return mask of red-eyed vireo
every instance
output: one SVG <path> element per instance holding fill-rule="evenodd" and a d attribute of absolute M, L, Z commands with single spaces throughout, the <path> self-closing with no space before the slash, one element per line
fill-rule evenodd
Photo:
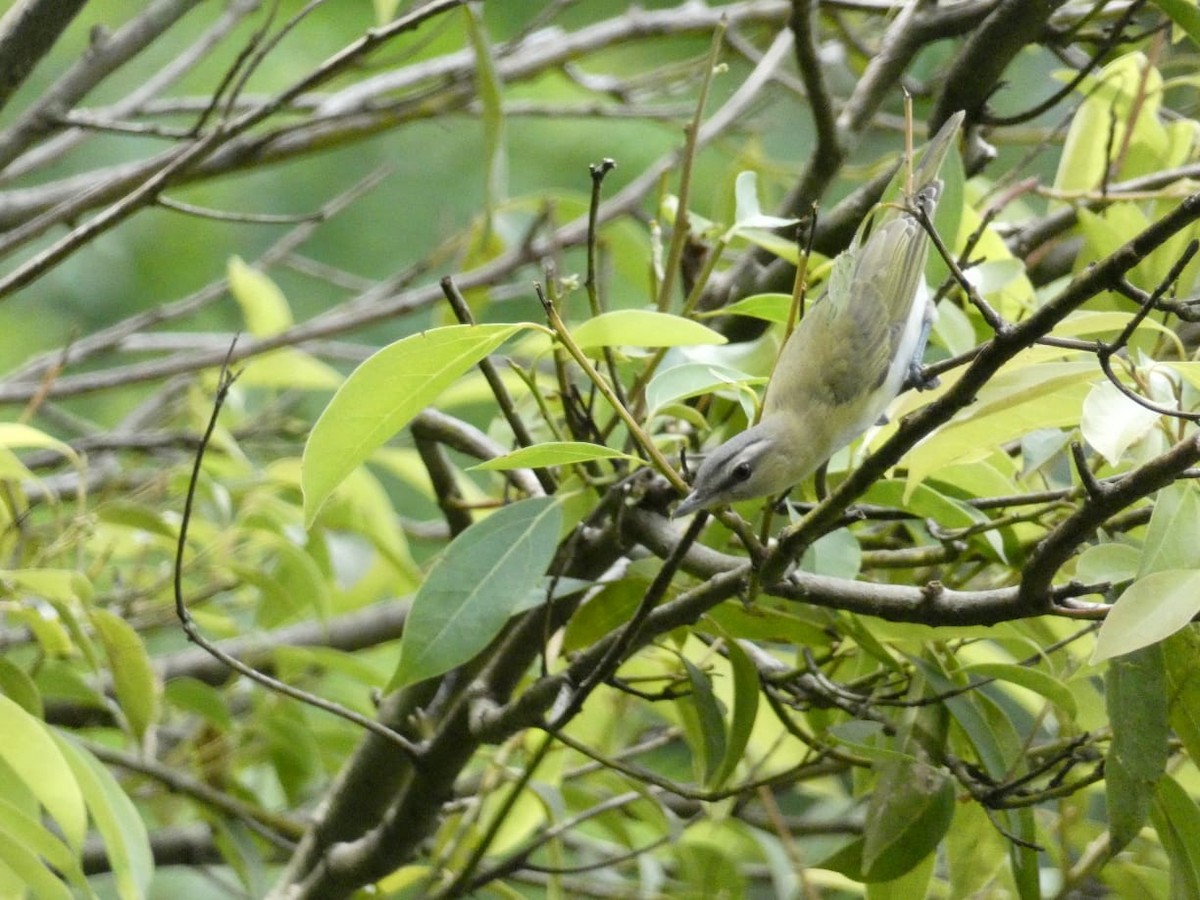
<path fill-rule="evenodd" d="M 877 421 L 909 381 L 921 387 L 922 358 L 935 312 L 923 279 L 930 238 L 910 208 L 920 203 L 932 220 L 943 187 L 939 171 L 964 118 L 961 112 L 950 118 L 930 141 L 913 173 L 911 192 L 903 206 L 883 204 L 876 211 L 873 222 L 861 228 L 852 246 L 835 258 L 824 295 L 806 313 L 782 349 L 765 394 L 760 422 L 710 452 L 696 473 L 691 492 L 674 511 L 676 518 L 701 509 L 786 492 Z"/>

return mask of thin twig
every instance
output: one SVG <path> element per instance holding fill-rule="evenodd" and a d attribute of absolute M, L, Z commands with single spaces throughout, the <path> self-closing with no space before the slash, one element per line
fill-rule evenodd
<path fill-rule="evenodd" d="M 175 556 L 173 584 L 176 614 L 189 641 L 193 642 L 233 670 L 274 692 L 333 714 L 377 735 L 401 749 L 416 763 L 420 758 L 420 748 L 402 735 L 379 722 L 340 705 L 266 675 L 227 653 L 201 633 L 186 605 L 182 584 L 183 574 L 183 561 L 196 491 L 198 486 L 204 455 L 216 426 L 220 412 L 237 376 L 229 369 L 229 360 L 233 352 L 233 345 L 221 370 L 211 416 L 196 452 L 182 514 Z"/>

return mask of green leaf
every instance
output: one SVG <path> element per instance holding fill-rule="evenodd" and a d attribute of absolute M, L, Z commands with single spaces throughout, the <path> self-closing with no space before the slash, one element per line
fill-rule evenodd
<path fill-rule="evenodd" d="M 1036 823 L 1032 809 L 1027 806 L 1013 810 L 1004 810 L 1001 819 L 1003 826 L 1009 833 L 1017 836 L 1023 843 L 1009 841 L 1009 855 L 1012 874 L 1021 900 L 1039 900 L 1042 896 L 1040 884 L 1040 873 L 1038 853 L 1034 848 L 1037 838 Z"/>
<path fill-rule="evenodd" d="M 1125 455 L 1126 451 L 1147 435 L 1159 421 L 1160 415 L 1133 401 L 1110 382 L 1104 381 L 1094 386 L 1084 402 L 1080 425 L 1081 433 L 1088 444 L 1103 456 L 1110 465 L 1116 466 Z"/>
<path fill-rule="evenodd" d="M 827 647 L 830 643 L 830 635 L 826 626 L 818 619 L 808 619 L 797 613 L 787 610 L 773 609 L 762 604 L 749 607 L 739 600 L 729 600 L 707 611 L 706 616 L 732 637 L 800 645 L 814 649 Z"/>
<path fill-rule="evenodd" d="M 1168 638 L 1162 645 L 1170 703 L 1170 725 L 1178 736 L 1191 759 L 1200 759 L 1200 630 L 1192 627 L 1180 631 Z"/>
<path fill-rule="evenodd" d="M 154 871 L 154 862 L 145 825 L 133 803 L 105 767 L 90 754 L 67 739 L 55 734 L 54 740 L 80 788 L 96 829 L 102 839 L 119 895 L 124 900 L 138 900 L 145 897 Z"/>
<path fill-rule="evenodd" d="M 648 310 L 627 309 L 603 313 L 584 322 L 572 330 L 572 337 L 578 346 L 584 349 L 614 346 L 661 347 L 725 344 L 728 340 L 723 335 L 697 322 L 679 316 Z"/>
<path fill-rule="evenodd" d="M 1105 677 L 1105 699 L 1112 730 L 1112 738 L 1105 764 L 1105 782 L 1112 850 L 1114 854 L 1126 846 L 1139 832 L 1149 812 L 1154 785 L 1164 772 L 1169 752 L 1168 702 L 1165 667 L 1162 648 L 1156 644 L 1110 661 Z"/>
<path fill-rule="evenodd" d="M 958 804 L 953 822 L 944 844 L 951 900 L 988 897 L 986 887 L 994 878 L 1006 859 L 1005 842 L 988 817 L 988 811 L 977 803 Z"/>
<path fill-rule="evenodd" d="M 168 706 L 201 717 L 210 725 L 219 731 L 232 731 L 234 727 L 234 719 L 225 698 L 224 693 L 211 685 L 191 677 L 174 677 L 165 684 L 163 693 L 164 699 Z"/>
<path fill-rule="evenodd" d="M 253 336 L 260 338 L 275 335 L 291 327 L 295 322 L 284 294 L 266 274 L 248 265 L 237 255 L 231 257 L 227 265 L 227 276 L 230 292 L 241 308 L 247 331 Z"/>
<path fill-rule="evenodd" d="M 761 319 L 772 323 L 785 324 L 788 320 L 792 303 L 792 295 L 781 293 L 763 293 L 744 298 L 719 310 L 704 314 L 705 318 L 726 315 L 738 315 Z"/>
<path fill-rule="evenodd" d="M 8 449 L 20 448 L 25 449 L 41 449 L 52 450 L 62 455 L 78 468 L 82 466 L 82 460 L 73 448 L 69 445 L 27 425 L 15 422 L 0 423 L 0 447 Z"/>
<path fill-rule="evenodd" d="M 525 324 L 497 324 L 438 328 L 402 339 L 373 354 L 346 379 L 314 426 L 302 455 L 302 482 L 306 527 L 311 526 L 323 504 L 342 481 L 376 449 L 395 434 L 457 378 L 519 331 L 537 326 Z"/>
<path fill-rule="evenodd" d="M 65 884 L 52 874 L 40 856 L 41 847 L 28 845 L 16 831 L 17 822 L 0 822 L 0 862 L 13 872 L 26 890 L 30 890 L 40 900 L 71 900 L 72 894 Z M 23 890 L 17 897 L 26 896 Z"/>
<path fill-rule="evenodd" d="M 76 855 L 44 825 L 16 805 L 0 797 L 0 843 L 13 842 L 32 852 L 63 874 L 74 884 L 86 892 L 86 883 Z"/>
<path fill-rule="evenodd" d="M 484 25 L 481 5 L 469 4 L 463 8 L 475 61 L 476 94 L 481 104 L 481 120 L 483 125 L 486 181 L 485 193 L 489 232 L 492 218 L 505 197 L 507 177 L 507 159 L 505 149 L 505 119 L 503 109 L 502 81 L 496 68 L 493 50 Z"/>
<path fill-rule="evenodd" d="M 1200 10 L 1194 0 L 1152 0 L 1171 20 L 1175 26 L 1183 30 L 1195 45 L 1200 45 Z"/>
<path fill-rule="evenodd" d="M 689 722 L 685 716 L 685 726 L 689 725 L 689 739 L 693 748 L 694 760 L 703 782 L 711 787 L 715 776 L 724 758 L 727 744 L 724 718 L 707 674 L 684 657 L 682 661 L 691 687 L 688 705 L 696 717 Z"/>
<path fill-rule="evenodd" d="M 745 651 L 737 641 L 727 636 L 726 644 L 733 680 L 733 708 L 723 757 L 711 780 L 711 787 L 715 789 L 721 787 L 733 773 L 744 754 L 752 733 L 757 716 L 760 684 L 757 668 Z"/>
<path fill-rule="evenodd" d="M 36 718 L 43 718 L 44 710 L 41 696 L 35 683 L 26 671 L 5 657 L 0 656 L 0 692 L 16 702 L 27 712 Z"/>
<path fill-rule="evenodd" d="M 585 442 L 556 442 L 552 441 L 516 450 L 471 467 L 472 470 L 504 470 L 520 468 L 538 468 L 573 464 L 601 459 L 628 459 L 646 465 L 640 458 L 602 445 Z"/>
<path fill-rule="evenodd" d="M 566 653 L 584 649 L 627 622 L 639 605 L 650 582 L 650 578 L 641 578 L 635 569 L 618 580 L 605 584 L 583 604 L 571 618 L 567 626 L 563 641 L 563 648 Z"/>
<path fill-rule="evenodd" d="M 1025 366 L 1018 364 L 1004 370 L 979 392 L 978 402 L 935 433 L 906 456 L 910 485 L 915 486 L 951 463 L 981 460 L 1003 442 L 1043 428 L 1072 427 L 1078 424 L 1081 407 L 1095 379 L 1094 363 L 1063 362 Z M 927 398 L 912 396 L 906 401 L 916 406 L 929 402 Z M 903 416 L 906 411 L 903 398 L 895 415 Z"/>
<path fill-rule="evenodd" d="M 646 405 L 652 411 L 659 411 L 669 404 L 692 397 L 711 393 L 718 390 L 765 383 L 767 379 L 763 377 L 754 377 L 731 367 L 708 363 L 686 363 L 665 369 L 655 375 L 646 389 Z"/>
<path fill-rule="evenodd" d="M 9 698 L 0 694 L 0 755 L 20 781 L 38 800 L 58 825 L 69 845 L 77 850 L 82 846 L 87 827 L 87 812 L 80 788 L 67 763 L 55 744 L 52 731 Z"/>
<path fill-rule="evenodd" d="M 1176 483 L 1157 492 L 1143 548 L 1143 557 L 1138 574 L 1143 575 L 1171 569 L 1192 569 L 1197 567 L 1197 549 L 1200 545 L 1200 488 L 1193 482 L 1185 481 Z"/>
<path fill-rule="evenodd" d="M 342 382 L 342 377 L 334 368 L 295 348 L 284 347 L 258 356 L 244 363 L 239 376 L 239 384 L 257 387 L 296 390 L 336 390 Z"/>
<path fill-rule="evenodd" d="M 695 842 L 686 838 L 674 844 L 674 852 L 678 860 L 677 869 L 683 888 L 677 896 L 687 897 L 742 898 L 746 897 L 746 886 L 744 877 L 731 855 L 723 847 L 707 841 Z"/>
<path fill-rule="evenodd" d="M 737 232 L 744 228 L 774 229 L 796 224 L 799 220 L 795 218 L 784 218 L 763 213 L 758 198 L 756 172 L 747 170 L 738 174 L 735 183 L 735 225 L 731 232 Z"/>
<path fill-rule="evenodd" d="M 117 700 L 136 738 L 141 741 L 149 727 L 157 721 L 159 714 L 159 688 L 147 651 L 139 635 L 128 623 L 108 610 L 96 608 L 92 612 L 91 617 L 108 657 Z"/>
<path fill-rule="evenodd" d="M 1156 782 L 1150 814 L 1162 845 L 1170 861 L 1171 897 L 1200 897 L 1200 811 L 1195 800 L 1171 777 L 1165 775 Z"/>
<path fill-rule="evenodd" d="M 928 764 L 909 757 L 893 757 L 882 763 L 878 782 L 868 803 L 862 858 L 863 876 L 866 881 L 889 881 L 911 870 L 935 850 L 945 835 L 953 818 L 955 805 L 954 783 L 948 774 Z"/>
<path fill-rule="evenodd" d="M 916 866 L 899 878 L 883 882 L 872 882 L 867 885 L 866 900 L 911 900 L 911 898 L 926 897 L 937 859 L 936 854 L 930 853 Z"/>
<path fill-rule="evenodd" d="M 1129 586 L 1114 603 L 1100 629 L 1092 657 L 1093 662 L 1110 659 L 1156 643 L 1186 627 L 1200 610 L 1200 569 L 1155 571 L 1139 579 Z"/>
<path fill-rule="evenodd" d="M 1104 543 L 1087 547 L 1076 559 L 1075 575 L 1083 583 L 1121 582 L 1133 579 L 1136 575 L 1143 555 L 1139 549 L 1128 544 L 1112 543 Z"/>
<path fill-rule="evenodd" d="M 389 691 L 443 673 L 468 660 L 488 645 L 542 577 L 556 550 L 562 514 L 561 505 L 552 497 L 531 498 L 506 506 L 471 526 L 455 538 L 416 593 L 405 627 L 398 667 L 389 687 Z"/>
<path fill-rule="evenodd" d="M 980 663 L 962 667 L 960 671 L 968 677 L 993 678 L 1020 686 L 1041 695 L 1067 713 L 1069 717 L 1074 718 L 1077 708 L 1075 697 L 1063 683 L 1053 676 L 1045 672 L 1024 666 L 1000 663 Z"/>
<path fill-rule="evenodd" d="M 824 535 L 805 549 L 800 565 L 801 570 L 820 575 L 855 580 L 861 571 L 861 546 L 855 536 L 846 528 L 841 528 Z"/>

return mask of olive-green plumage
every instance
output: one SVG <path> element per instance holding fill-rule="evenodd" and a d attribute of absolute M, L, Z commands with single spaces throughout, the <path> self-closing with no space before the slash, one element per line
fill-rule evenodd
<path fill-rule="evenodd" d="M 877 421 L 902 389 L 910 373 L 918 370 L 934 312 L 923 277 L 930 241 L 914 214 L 892 205 L 879 208 L 865 238 L 861 230 L 854 244 L 836 258 L 823 296 L 813 305 L 785 344 L 766 390 L 761 421 L 710 452 L 697 472 L 692 491 L 675 510 L 675 516 L 739 500 L 781 493 L 812 473 L 821 464 Z M 940 168 L 964 117 L 961 112 L 948 120 L 928 145 L 914 173 L 912 204 L 922 204 L 932 218 L 941 194 Z"/>

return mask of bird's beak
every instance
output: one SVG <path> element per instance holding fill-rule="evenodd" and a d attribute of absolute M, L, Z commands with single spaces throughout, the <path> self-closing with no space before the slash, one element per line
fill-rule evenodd
<path fill-rule="evenodd" d="M 670 515 L 672 519 L 680 518 L 703 508 L 706 499 L 702 497 L 693 489 L 679 504 Z"/>

